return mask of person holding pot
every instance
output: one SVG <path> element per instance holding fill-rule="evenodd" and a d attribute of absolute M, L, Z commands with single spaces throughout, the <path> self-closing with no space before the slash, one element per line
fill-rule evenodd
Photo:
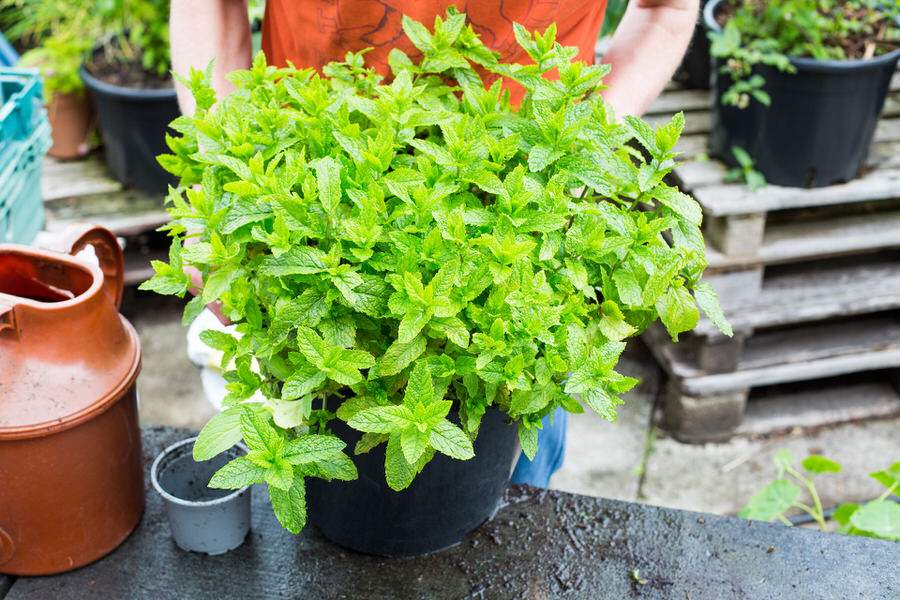
<path fill-rule="evenodd" d="M 606 0 L 507 0 L 501 1 L 437 0 L 267 0 L 262 27 L 262 48 L 270 65 L 286 66 L 289 61 L 299 68 L 321 68 L 330 61 L 342 61 L 346 53 L 372 48 L 365 56 L 368 65 L 389 77 L 388 53 L 396 46 L 414 58 L 417 51 L 402 31 L 402 15 L 428 24 L 455 4 L 488 47 L 500 53 L 505 61 L 527 62 L 527 55 L 515 42 L 513 23 L 519 23 L 531 30 L 542 30 L 556 22 L 558 43 L 579 48 L 578 61 L 594 63 L 594 49 L 605 14 Z M 690 40 L 699 8 L 699 0 L 631 0 L 602 62 L 611 66 L 602 95 L 618 115 L 641 115 L 662 90 L 678 66 Z M 219 98 L 235 89 L 224 77 L 229 72 L 251 67 L 251 33 L 246 0 L 172 0 L 170 26 L 172 63 L 175 73 L 187 74 L 192 66 L 202 70 L 215 58 L 212 82 Z M 551 476 L 563 463 L 567 413 L 558 408 L 539 433 L 539 450 L 533 462 L 521 455 L 510 481 L 547 487 Z M 194 98 L 182 85 L 175 84 L 180 107 L 184 114 L 193 114 Z M 525 89 L 509 86 L 513 103 L 520 101 Z M 200 283 L 199 273 L 193 273 L 195 282 Z M 216 321 L 206 314 L 206 324 Z M 219 321 L 226 322 L 219 312 Z"/>

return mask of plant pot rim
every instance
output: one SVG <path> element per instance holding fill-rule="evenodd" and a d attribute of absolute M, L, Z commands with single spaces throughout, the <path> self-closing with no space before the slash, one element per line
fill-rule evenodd
<path fill-rule="evenodd" d="M 153 101 L 165 99 L 172 99 L 176 97 L 175 88 L 137 88 L 115 85 L 101 80 L 92 75 L 83 63 L 79 68 L 79 73 L 86 86 L 92 89 L 106 94 L 135 101 Z"/>
<path fill-rule="evenodd" d="M 868 59 L 824 60 L 805 57 L 788 57 L 790 63 L 804 71 L 813 72 L 823 72 L 846 71 L 879 68 L 891 62 L 897 61 L 900 56 L 900 47 L 890 52 Z M 719 5 L 727 0 L 710 0 L 703 8 L 702 12 L 704 25 L 706 29 L 720 34 L 723 30 L 715 18 L 715 12 Z M 898 24 L 900 24 L 900 18 L 897 18 Z"/>
<path fill-rule="evenodd" d="M 154 488 L 165 500 L 181 506 L 201 508 L 212 507 L 229 502 L 249 489 L 249 486 L 243 486 L 222 497 L 211 500 L 201 501 L 193 501 L 182 499 L 167 492 L 159 483 L 158 476 L 161 463 L 175 452 L 188 444 L 193 445 L 197 439 L 197 435 L 172 444 L 158 454 L 151 466 L 151 482 Z M 234 446 L 245 454 L 249 451 L 243 443 L 239 443 Z M 192 453 L 189 458 L 193 461 Z"/>

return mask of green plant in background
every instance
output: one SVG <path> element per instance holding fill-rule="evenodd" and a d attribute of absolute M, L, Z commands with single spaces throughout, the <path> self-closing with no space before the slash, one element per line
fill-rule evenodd
<path fill-rule="evenodd" d="M 264 16 L 265 10 L 265 0 L 249 0 L 248 5 L 248 15 L 251 22 L 261 22 Z"/>
<path fill-rule="evenodd" d="M 47 95 L 57 92 L 63 94 L 72 93 L 80 95 L 84 94 L 84 85 L 79 74 L 79 69 L 86 57 L 95 40 L 85 37 L 79 33 L 70 31 L 65 33 L 61 32 L 44 38 L 41 45 L 26 52 L 22 56 L 19 64 L 24 67 L 36 67 L 40 68 L 44 85 L 44 90 Z"/>
<path fill-rule="evenodd" d="M 501 64 L 453 8 L 433 29 L 404 18 L 403 29 L 424 56 L 418 65 L 397 49 L 389 55 L 395 79 L 386 86 L 358 53 L 325 67 L 325 78 L 310 70 L 276 69 L 258 54 L 250 70 L 230 75 L 238 90 L 218 103 L 205 74 L 193 71 L 188 82 L 198 111 L 171 124 L 182 136 L 168 140 L 174 154 L 160 157 L 161 163 L 182 180 L 168 196 L 172 242 L 168 264 L 154 260 L 155 276 L 140 288 L 184 297 L 191 284 L 182 267 L 192 265 L 202 272 L 203 292 L 186 305 L 184 320 L 189 323 L 207 303 L 220 300 L 224 314 L 236 324 L 238 335 L 204 331 L 204 342 L 223 352 L 228 408 L 205 426 L 195 447 L 195 458 L 209 458 L 244 438 L 252 457 L 224 467 L 212 484 L 229 488 L 263 480 L 269 484 L 275 513 L 286 528 L 298 532 L 305 522 L 304 477 L 354 478 L 355 470 L 327 425 L 334 417 L 365 433 L 354 451 L 361 454 L 386 443 L 385 474 L 390 487 L 403 490 L 437 451 L 460 460 L 470 457 L 483 413 L 493 406 L 517 422 L 521 447 L 534 457 L 541 420 L 559 407 L 577 414 L 586 405 L 613 422 L 620 395 L 637 382 L 614 371 L 626 341 L 660 318 L 673 337 L 697 325 L 700 307 L 730 335 L 711 286 L 699 280 L 706 263 L 699 205 L 662 181 L 676 163 L 673 148 L 684 124 L 681 114 L 657 129 L 632 116 L 618 123 L 597 92 L 609 67 L 570 62 L 578 51 L 555 43 L 555 26 L 540 35 L 515 26 L 517 40 L 535 64 Z M 522 84 L 529 92 L 517 111 L 499 80 L 487 88 L 473 65 Z M 259 390 L 266 402 L 249 400 Z"/>
<path fill-rule="evenodd" d="M 900 15 L 899 3 L 879 0 L 782 0 L 775 2 L 760 0 L 727 0 L 721 4 L 727 8 L 727 20 L 721 32 L 710 31 L 711 54 L 725 61 L 720 72 L 730 77 L 734 83 L 722 98 L 723 104 L 746 107 L 751 97 L 765 105 L 769 104 L 768 95 L 761 89 L 765 82 L 761 75 L 752 73 L 757 64 L 772 66 L 786 72 L 794 72 L 788 57 L 808 57 L 819 60 L 844 60 L 852 58 L 870 58 L 897 48 L 900 44 L 900 28 L 895 21 Z"/>
<path fill-rule="evenodd" d="M 724 181 L 729 182 L 744 182 L 754 192 L 766 186 L 766 181 L 764 175 L 758 171 L 754 169 L 755 162 L 745 150 L 737 146 L 732 146 L 732 152 L 739 166 L 728 170 L 724 176 Z"/>
<path fill-rule="evenodd" d="M 628 5 L 628 0 L 609 0 L 607 4 L 606 10 L 602 27 L 599 36 L 600 38 L 613 34 L 617 28 L 621 20 Z"/>
<path fill-rule="evenodd" d="M 127 67 L 135 66 L 162 79 L 168 79 L 171 68 L 171 58 L 169 50 L 169 20 L 170 0 L 96 0 L 95 8 L 106 34 L 99 45 L 107 62 Z"/>
<path fill-rule="evenodd" d="M 777 518 L 786 524 L 791 525 L 784 513 L 792 508 L 801 509 L 811 516 L 823 531 L 827 530 L 826 516 L 813 480 L 816 475 L 831 472 L 839 472 L 842 468 L 837 462 L 813 454 L 801 462 L 805 475 L 793 467 L 795 459 L 792 452 L 783 448 L 776 453 L 774 460 L 778 470 L 778 478 L 753 497 L 746 507 L 739 512 L 740 517 L 754 520 L 771 521 Z M 840 526 L 837 532 L 900 541 L 900 504 L 889 500 L 890 496 L 900 490 L 900 462 L 891 465 L 887 470 L 873 473 L 869 475 L 887 488 L 881 496 L 862 505 L 851 503 L 840 505 L 831 516 Z M 787 479 L 788 475 L 805 487 L 812 501 L 812 506 L 799 502 L 802 489 Z"/>
<path fill-rule="evenodd" d="M 7 16 L 3 23 L 4 35 L 28 48 L 22 55 L 20 65 L 40 68 L 44 84 L 44 91 L 48 95 L 55 92 L 83 94 L 84 88 L 78 70 L 101 31 L 100 20 L 90 6 L 84 3 L 69 5 L 51 0 L 0 0 L 0 7 Z"/>

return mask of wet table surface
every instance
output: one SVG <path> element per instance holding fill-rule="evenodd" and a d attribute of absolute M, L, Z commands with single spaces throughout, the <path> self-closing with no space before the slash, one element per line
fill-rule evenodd
<path fill-rule="evenodd" d="M 543 490 L 522 486 L 509 486 L 497 516 L 468 535 L 458 546 L 432 555 L 407 559 L 389 559 L 359 554 L 333 545 L 310 525 L 297 537 L 281 529 L 271 511 L 264 488 L 254 489 L 252 530 L 243 546 L 225 555 L 213 557 L 180 551 L 171 540 L 161 501 L 155 493 L 148 494 L 146 511 L 137 529 L 121 546 L 104 559 L 69 573 L 44 577 L 0 577 L 0 596 L 3 600 L 46 599 L 198 599 L 254 598 L 443 599 L 652 598 L 677 600 L 771 598 L 900 600 L 900 543 L 854 537 Z M 163 447 L 192 435 L 187 431 L 160 427 L 143 428 L 145 470 Z"/>

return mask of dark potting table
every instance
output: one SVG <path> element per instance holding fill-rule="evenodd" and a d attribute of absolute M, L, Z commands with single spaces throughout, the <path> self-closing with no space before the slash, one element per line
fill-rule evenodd
<path fill-rule="evenodd" d="M 65 574 L 43 577 L 0 577 L 0 597 L 4 600 L 130 599 L 175 600 L 250 598 L 448 599 L 653 598 L 678 600 L 772 598 L 897 600 L 900 596 L 900 543 L 854 537 L 538 489 L 511 485 L 496 516 L 468 535 L 458 546 L 432 555 L 407 559 L 390 559 L 353 553 L 331 544 L 310 525 L 297 537 L 281 529 L 273 515 L 264 488 L 254 490 L 252 531 L 241 548 L 217 557 L 182 552 L 172 542 L 161 499 L 150 490 L 145 513 L 138 527 L 120 547 L 98 562 Z M 159 450 L 191 435 L 191 431 L 144 426 L 143 437 L 146 472 Z"/>

